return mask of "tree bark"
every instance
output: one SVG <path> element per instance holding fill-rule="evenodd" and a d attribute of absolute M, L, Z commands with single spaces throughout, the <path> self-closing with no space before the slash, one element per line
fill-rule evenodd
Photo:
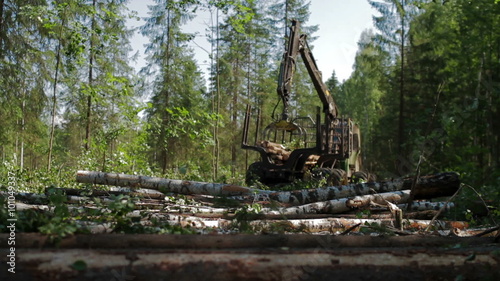
<path fill-rule="evenodd" d="M 64 188 L 60 188 L 66 195 L 81 196 L 85 196 L 94 197 L 98 196 L 121 195 L 125 195 L 155 199 L 165 199 L 165 194 L 162 193 L 156 190 L 140 189 L 132 190 L 128 189 L 116 190 L 100 190 L 94 189 L 90 191 L 83 189 Z"/>
<path fill-rule="evenodd" d="M 283 203 L 289 203 L 294 205 L 298 205 L 343 198 L 365 195 L 374 191 L 380 193 L 402 190 L 407 190 L 411 189 L 413 178 L 406 178 L 389 181 L 381 182 L 372 182 L 339 186 L 333 186 L 316 189 L 310 189 L 290 191 L 276 192 L 259 197 L 258 201 L 271 200 Z M 458 174 L 453 172 L 446 172 L 433 175 L 423 176 L 418 179 L 414 191 L 413 198 L 417 200 L 424 199 L 428 199 L 437 197 L 450 196 L 456 192 L 460 186 L 460 182 Z M 250 200 L 256 200 L 252 196 Z"/>
<path fill-rule="evenodd" d="M 374 191 L 380 193 L 402 190 L 409 190 L 412 184 L 413 178 L 398 179 L 384 182 L 373 182 L 347 185 L 345 186 L 334 186 L 316 189 L 312 189 L 292 191 L 284 191 L 280 192 L 265 190 L 260 190 L 236 185 L 216 183 L 197 182 L 142 176 L 86 171 L 78 171 L 76 181 L 82 183 L 88 183 L 110 185 L 139 188 L 146 188 L 159 190 L 164 193 L 170 192 L 184 194 L 227 195 L 241 196 L 232 198 L 238 200 L 267 201 L 271 200 L 283 203 L 289 203 L 295 205 L 301 205 L 316 202 L 351 197 L 368 194 Z M 420 177 L 416 184 L 415 190 L 414 199 L 424 199 L 452 195 L 457 191 L 460 185 L 460 181 L 457 174 L 452 172 L 438 174 Z M 254 193 L 258 194 L 254 196 L 247 196 Z"/>
<path fill-rule="evenodd" d="M 463 239 L 451 241 L 433 239 L 433 243 L 422 243 L 422 245 L 435 245 L 434 247 L 390 248 L 361 248 L 353 246 L 366 240 L 373 245 L 380 241 L 373 239 L 346 239 L 344 244 L 353 245 L 349 248 L 331 250 L 336 246 L 328 241 L 323 245 L 317 241 L 311 249 L 296 249 L 288 246 L 276 247 L 285 244 L 279 240 L 292 240 L 296 237 L 279 236 L 274 238 L 275 244 L 271 244 L 265 236 L 257 236 L 263 240 L 250 239 L 254 244 L 271 245 L 272 250 L 252 249 L 241 248 L 235 249 L 213 250 L 215 239 L 206 240 L 201 250 L 175 251 L 160 248 L 138 249 L 132 245 L 144 245 L 144 241 L 152 238 L 147 236 L 141 236 L 131 240 L 122 240 L 123 236 L 112 237 L 103 237 L 106 241 L 117 240 L 131 249 L 97 249 L 93 247 L 86 247 L 82 249 L 21 249 L 15 254 L 22 257 L 16 264 L 16 280 L 49 280 L 53 281 L 82 280 L 213 280 L 221 281 L 232 280 L 248 281 L 253 280 L 269 281 L 274 280 L 332 280 L 332 276 L 339 280 L 366 280 L 368 275 L 371 281 L 394 280 L 475 280 L 500 280 L 500 274 L 497 269 L 498 263 L 490 250 L 480 246 L 451 249 L 443 249 L 442 245 L 457 245 L 471 241 Z M 0 279 L 9 280 L 13 275 L 5 269 L 0 272 Z M 192 236 L 188 236 L 190 243 L 192 239 L 198 241 L 206 237 L 199 236 L 197 240 Z M 162 237 L 154 237 L 155 242 L 166 239 Z M 229 237 L 214 237 L 221 241 Z M 473 253 L 473 261 L 466 260 Z M 236 237 L 242 240 L 250 237 Z M 349 238 L 353 236 L 341 236 Z"/>
<path fill-rule="evenodd" d="M 274 248 L 288 247 L 313 249 L 317 247 L 326 248 L 348 248 L 352 247 L 361 248 L 414 247 L 425 247 L 427 251 L 436 247 L 450 252 L 448 248 L 443 249 L 443 245 L 466 245 L 470 246 L 489 245 L 492 241 L 491 237 L 453 237 L 423 236 L 419 235 L 409 236 L 376 237 L 368 236 L 322 236 L 303 234 L 256 235 L 250 234 L 226 235 L 190 235 L 136 234 L 132 235 L 126 234 L 91 235 L 79 234 L 62 239 L 57 245 L 51 243 L 47 236 L 34 233 L 17 233 L 16 238 L 20 249 L 34 249 L 38 251 L 42 248 L 72 249 L 123 249 L 138 248 L 171 249 L 236 249 L 240 248 L 251 249 Z M 1 233 L 0 238 L 0 245 L 8 245 L 9 233 Z"/>
<path fill-rule="evenodd" d="M 278 208 L 278 210 L 273 210 L 268 208 L 263 210 L 265 213 L 274 214 L 313 214 L 322 213 L 331 214 L 347 212 L 357 208 L 367 206 L 372 202 L 379 204 L 385 204 L 385 200 L 399 204 L 405 203 L 409 198 L 410 193 L 407 189 L 403 191 L 390 192 L 374 195 L 366 195 L 349 198 L 343 198 L 326 201 L 307 204 L 298 206 L 283 208 Z"/>
<path fill-rule="evenodd" d="M 359 218 L 359 215 L 349 211 L 349 213 L 335 214 L 290 214 L 286 215 L 282 214 L 257 214 L 249 216 L 246 218 L 240 218 L 238 219 L 259 220 L 279 220 L 314 219 L 342 218 L 351 219 Z M 202 218 L 223 219 L 232 220 L 236 218 L 235 213 L 222 212 L 224 213 L 216 212 L 197 212 L 190 214 L 193 216 Z M 423 210 L 425 211 L 406 212 L 402 214 L 404 218 L 419 220 L 429 220 L 433 218 L 437 211 L 433 210 Z M 381 209 L 372 211 L 370 214 L 363 214 L 361 218 L 382 219 L 391 219 L 392 215 L 386 212 L 382 213 L 378 212 Z M 399 206 L 405 206 L 404 204 Z"/>
<path fill-rule="evenodd" d="M 211 183 L 168 179 L 156 177 L 140 176 L 111 173 L 84 171 L 78 171 L 77 174 L 76 181 L 82 183 L 101 184 L 137 188 L 144 188 L 158 190 L 164 193 L 193 194 L 218 195 L 237 195 L 248 194 L 254 192 L 266 192 L 236 185 L 229 184 Z"/>
<path fill-rule="evenodd" d="M 4 57 L 4 48 L 3 44 L 4 34 L 3 29 L 4 31 L 4 12 L 5 0 L 0 0 L 0 60 L 3 61 Z"/>
<path fill-rule="evenodd" d="M 56 115 L 57 111 L 57 88 L 59 81 L 59 72 L 61 56 L 61 51 L 63 27 L 65 26 L 65 14 L 61 20 L 61 26 L 59 27 L 59 31 L 58 44 L 56 48 L 56 61 L 54 78 L 53 87 L 52 105 L 51 116 L 51 122 L 49 140 L 49 146 L 47 158 L 47 170 L 50 171 L 51 169 L 54 138 L 55 128 Z"/>
<path fill-rule="evenodd" d="M 94 32 L 96 32 L 96 21 L 95 16 L 93 13 L 91 23 L 91 34 L 89 42 L 90 46 L 89 47 L 89 57 L 88 80 L 88 85 L 90 89 L 91 93 L 88 93 L 87 100 L 86 124 L 85 135 L 85 144 L 84 146 L 86 151 L 89 151 L 91 147 L 91 140 L 92 104 L 92 93 L 94 90 L 93 84 L 94 84 L 93 70 L 94 68 L 94 36 L 95 38 Z M 92 10 L 95 14 L 96 10 L 96 0 L 93 0 L 92 5 L 93 9 Z"/>

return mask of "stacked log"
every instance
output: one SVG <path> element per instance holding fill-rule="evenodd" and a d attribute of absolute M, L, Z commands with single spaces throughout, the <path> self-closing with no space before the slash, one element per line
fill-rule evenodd
<path fill-rule="evenodd" d="M 441 173 L 433 175 L 423 176 L 416 181 L 412 178 L 403 178 L 386 181 L 363 183 L 340 186 L 332 186 L 314 189 L 286 191 L 278 191 L 264 190 L 241 186 L 215 183 L 209 183 L 166 179 L 160 178 L 85 171 L 78 171 L 77 176 L 77 182 L 86 183 L 126 186 L 134 188 L 151 188 L 167 194 L 181 194 L 199 196 L 204 194 L 215 198 L 222 196 L 240 203 L 244 205 L 258 202 L 261 206 L 259 214 L 266 216 L 281 216 L 285 219 L 295 216 L 344 214 L 367 209 L 379 208 L 387 208 L 387 204 L 396 204 L 398 208 L 405 210 L 404 217 L 410 217 L 406 214 L 425 211 L 448 210 L 453 207 L 453 203 L 441 202 L 417 201 L 419 200 L 452 195 L 460 188 L 460 181 L 458 175 L 452 172 Z M 185 206 L 173 208 L 185 213 L 212 214 L 229 214 L 233 211 L 226 208 L 214 208 L 206 206 Z M 284 155 L 286 150 L 268 141 L 265 145 L 277 154 Z M 268 207 L 276 203 L 276 207 Z M 207 196 L 201 202 L 207 201 Z M 410 204 L 407 209 L 404 204 Z M 409 202 L 412 197 L 415 201 Z M 171 212 L 171 208 L 167 207 Z"/>
<path fill-rule="evenodd" d="M 136 212 L 147 214 L 144 218 L 167 218 L 169 224 L 178 224 L 183 227 L 188 226 L 196 228 L 222 228 L 228 231 L 233 225 L 233 221 L 251 221 L 247 226 L 271 229 L 278 224 L 287 229 L 303 230 L 298 226 L 305 226 L 308 232 L 312 231 L 311 227 L 321 221 L 331 221 L 333 215 L 343 219 L 354 220 L 353 215 L 366 210 L 372 210 L 381 218 L 392 220 L 390 215 L 381 215 L 381 209 L 387 211 L 387 205 L 404 210 L 403 216 L 407 219 L 416 218 L 420 212 L 431 211 L 433 215 L 439 214 L 438 210 L 448 210 L 453 207 L 453 202 L 410 201 L 412 191 L 416 200 L 421 199 L 454 194 L 461 184 L 456 173 L 443 173 L 421 177 L 411 190 L 414 181 L 411 178 L 372 183 L 365 183 L 305 190 L 283 191 L 262 190 L 249 187 L 227 184 L 186 181 L 152 177 L 85 171 L 78 171 L 77 182 L 84 183 L 112 185 L 122 187 L 106 191 L 101 188 L 81 190 L 75 189 L 64 189 L 58 194 L 66 194 L 66 203 L 73 204 L 69 209 L 86 208 L 105 208 L 117 198 L 107 198 L 121 194 L 139 198 L 135 203 Z M 46 212 L 53 211 L 48 206 L 48 194 L 20 194 L 16 195 L 19 210 L 29 209 Z M 94 200 L 90 197 L 100 197 L 101 206 L 93 205 Z M 220 199 L 232 201 L 232 205 L 220 205 Z M 94 229 L 102 228 L 105 232 L 111 229 L 98 224 Z M 185 199 L 175 200 L 176 194 L 183 194 Z M 345 224 L 345 231 L 357 223 Z M 327 224 L 317 229 L 328 229 Z M 277 224 L 276 220 L 287 221 Z"/>
<path fill-rule="evenodd" d="M 277 165 L 284 164 L 289 158 L 292 151 L 281 144 L 268 141 L 260 141 L 256 144 L 265 149 L 268 156 L 273 160 L 274 164 L 279 164 Z M 315 166 L 320 157 L 319 155 L 310 155 L 305 163 L 305 168 L 309 169 L 314 166 Z"/>
<path fill-rule="evenodd" d="M 288 191 L 275 191 L 258 189 L 230 184 L 201 182 L 169 179 L 154 177 L 87 171 L 78 171 L 76 181 L 80 183 L 86 183 L 158 190 L 164 193 L 189 194 L 201 194 L 219 196 L 230 196 L 234 199 L 241 199 L 252 198 L 259 201 L 271 200 L 282 203 L 297 204 L 306 204 L 315 202 L 370 194 L 371 192 L 382 193 L 403 190 L 410 190 L 413 182 L 412 178 L 397 179 L 388 181 L 353 184 L 341 186 L 331 186 L 322 188 Z M 446 172 L 420 177 L 416 182 L 414 190 L 413 200 L 428 199 L 453 195 L 460 186 L 459 174 L 452 172 Z"/>
<path fill-rule="evenodd" d="M 320 157 L 319 155 L 310 155 L 306 161 L 305 163 L 305 167 L 306 169 L 310 169 L 314 166 L 315 166 Z"/>
<path fill-rule="evenodd" d="M 261 141 L 257 144 L 262 147 L 266 150 L 268 156 L 273 160 L 275 164 L 283 164 L 288 160 L 291 153 L 291 151 L 282 145 L 280 144 L 268 141 Z"/>

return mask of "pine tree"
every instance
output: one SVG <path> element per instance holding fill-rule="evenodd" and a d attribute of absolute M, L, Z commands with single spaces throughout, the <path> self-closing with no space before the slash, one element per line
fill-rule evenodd
<path fill-rule="evenodd" d="M 25 5 L 24 1 L 12 1 L 8 3 L 1 1 L 0 7 L 0 113 L 2 117 L 0 123 L 2 129 L 0 133 L 0 142 L 2 157 L 11 159 L 12 155 L 16 154 L 21 170 L 29 163 L 29 167 L 37 167 L 41 164 L 39 158 L 44 149 L 42 145 L 46 126 L 43 121 L 43 116 L 46 102 L 45 89 L 45 79 L 47 79 L 46 61 L 43 52 L 46 48 L 47 44 L 44 34 L 40 34 L 41 26 L 40 21 L 34 21 L 30 12 L 30 8 L 43 6 L 43 3 L 36 2 L 31 5 Z"/>
<path fill-rule="evenodd" d="M 373 17 L 375 26 L 381 33 L 377 38 L 381 45 L 385 47 L 392 57 L 395 63 L 397 60 L 399 64 L 399 84 L 398 88 L 399 96 L 398 136 L 398 149 L 400 156 L 405 157 L 406 153 L 404 147 L 406 141 L 405 116 L 406 107 L 405 106 L 406 95 L 405 82 L 406 60 L 405 55 L 408 42 L 408 38 L 409 28 L 411 20 L 417 13 L 416 4 L 422 1 L 416 0 L 390 0 L 376 1 L 368 0 L 369 4 L 378 11 L 382 15 Z"/>
<path fill-rule="evenodd" d="M 187 46 L 187 42 L 192 39 L 192 35 L 182 32 L 181 25 L 192 19 L 194 13 L 190 10 L 191 4 L 180 1 L 157 1 L 155 5 L 151 7 L 151 15 L 141 30 L 144 35 L 150 38 L 146 51 L 148 65 L 140 72 L 148 77 L 153 77 L 148 90 L 152 92 L 151 107 L 147 113 L 150 126 L 150 143 L 152 148 L 159 152 L 153 154 L 153 160 L 160 165 L 162 172 L 165 173 L 175 157 L 180 156 L 183 150 L 174 149 L 178 143 L 182 148 L 188 148 L 182 142 L 186 140 L 179 137 L 179 131 L 175 129 L 175 117 L 183 117 L 174 114 L 173 108 L 183 108 L 191 111 L 199 106 L 203 106 L 200 100 L 204 91 L 204 87 L 200 72 L 192 58 L 192 50 Z"/>
<path fill-rule="evenodd" d="M 66 107 L 62 117 L 63 121 L 58 132 L 66 135 L 68 130 L 72 130 L 72 134 L 58 137 L 66 141 L 66 149 L 74 155 L 79 155 L 82 146 L 85 156 L 93 159 L 92 163 L 103 170 L 107 169 L 107 164 L 113 156 L 119 137 L 124 134 L 128 116 L 135 105 L 132 87 L 133 71 L 128 64 L 128 54 L 130 50 L 129 39 L 132 32 L 125 26 L 125 20 L 127 16 L 126 1 L 118 1 L 111 0 L 101 2 L 93 1 L 89 3 L 72 2 L 70 13 L 72 17 L 67 24 L 67 30 L 64 47 L 64 73 L 63 77 Z"/>

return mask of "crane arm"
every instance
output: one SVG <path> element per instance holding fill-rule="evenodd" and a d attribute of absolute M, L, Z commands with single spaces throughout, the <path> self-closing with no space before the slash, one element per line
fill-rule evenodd
<path fill-rule="evenodd" d="M 278 81 L 277 93 L 282 99 L 284 108 L 282 116 L 282 120 L 288 120 L 288 103 L 289 103 L 293 77 L 296 65 L 296 60 L 299 50 L 299 36 L 300 24 L 297 22 L 290 27 L 290 35 L 288 39 L 288 46 L 283 56 L 280 66 L 280 71 Z"/>
<path fill-rule="evenodd" d="M 305 34 L 299 35 L 300 29 L 300 23 L 296 20 L 292 20 L 292 25 L 290 28 L 290 33 L 287 50 L 284 54 L 280 67 L 277 92 L 282 99 L 284 106 L 282 117 L 282 120 L 288 120 L 288 105 L 290 98 L 291 88 L 293 76 L 296 65 L 296 59 L 299 53 L 300 54 L 317 93 L 323 105 L 323 111 L 331 120 L 337 117 L 338 113 L 338 110 L 333 98 L 322 80 L 321 72 L 318 69 L 316 62 L 307 43 Z"/>
<path fill-rule="evenodd" d="M 303 61 L 307 69 L 309 75 L 312 81 L 316 91 L 323 105 L 323 110 L 325 114 L 329 116 L 331 120 L 337 117 L 338 113 L 338 109 L 334 100 L 323 81 L 321 73 L 318 68 L 315 60 L 306 40 L 306 35 L 302 34 L 300 37 L 300 53 Z"/>

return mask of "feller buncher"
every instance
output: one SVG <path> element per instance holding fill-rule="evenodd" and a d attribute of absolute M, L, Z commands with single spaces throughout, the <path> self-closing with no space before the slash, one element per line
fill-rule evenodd
<path fill-rule="evenodd" d="M 359 181 L 367 181 L 367 173 L 361 172 L 360 149 L 360 128 L 349 118 L 340 116 L 335 102 L 323 81 L 314 58 L 307 43 L 305 34 L 299 34 L 301 24 L 296 20 L 292 20 L 287 47 L 281 62 L 277 90 L 283 104 L 282 116 L 259 132 L 260 112 L 256 117 L 254 140 L 250 145 L 248 140 L 253 108 L 247 106 L 243 129 L 242 148 L 257 151 L 260 155 L 260 160 L 248 166 L 246 180 L 249 185 L 256 180 L 264 184 L 271 185 L 291 183 L 297 180 L 318 179 L 325 178 L 329 185 L 339 185 Z M 291 94 L 293 78 L 298 54 L 300 55 L 322 104 L 322 112 L 318 106 L 315 120 L 310 117 L 298 117 L 291 119 L 289 115 L 289 105 Z"/>

